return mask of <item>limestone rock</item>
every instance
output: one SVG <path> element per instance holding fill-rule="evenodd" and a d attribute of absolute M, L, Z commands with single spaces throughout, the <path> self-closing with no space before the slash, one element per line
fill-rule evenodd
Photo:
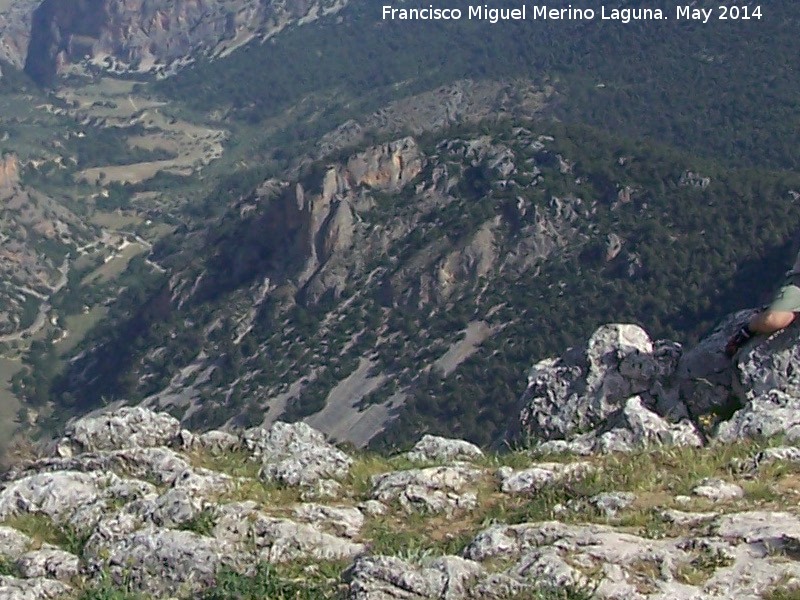
<path fill-rule="evenodd" d="M 381 556 L 364 556 L 358 558 L 345 574 L 345 578 L 349 585 L 349 599 L 354 600 L 424 600 L 432 598 L 440 598 L 444 600 L 459 600 L 468 598 L 469 583 L 483 574 L 483 568 L 475 562 L 452 556 L 441 557 L 423 566 L 415 566 L 397 557 Z"/>
<path fill-rule="evenodd" d="M 32 541 L 28 536 L 11 527 L 5 526 L 0 526 L 0 558 L 15 560 L 25 553 Z"/>
<path fill-rule="evenodd" d="M 744 400 L 754 398 L 775 390 L 782 391 L 794 397 L 800 396 L 800 328 L 796 323 L 766 339 L 757 337 L 741 350 L 736 361 L 736 369 L 740 388 L 739 397 Z"/>
<path fill-rule="evenodd" d="M 323 505 L 310 503 L 297 506 L 293 511 L 295 519 L 299 521 L 309 523 L 322 530 L 330 529 L 337 535 L 349 538 L 354 538 L 358 535 L 364 523 L 364 516 L 358 508 L 344 506 L 340 507 Z"/>
<path fill-rule="evenodd" d="M 111 478 L 107 475 L 92 473 L 68 472 L 46 473 L 31 475 L 7 484 L 0 492 L 0 520 L 23 513 L 44 513 L 57 522 L 65 520 L 82 505 L 97 502 L 101 488 L 106 486 Z"/>
<path fill-rule="evenodd" d="M 100 573 L 105 568 L 117 583 L 125 581 L 127 586 L 154 594 L 171 593 L 180 588 L 198 590 L 213 583 L 218 565 L 232 558 L 216 540 L 188 531 L 161 529 L 150 526 L 109 540 L 106 544 L 95 546 L 87 545 L 89 552 L 88 557 L 90 565 Z"/>
<path fill-rule="evenodd" d="M 720 537 L 730 539 L 740 539 L 748 543 L 761 542 L 767 544 L 774 549 L 782 548 L 785 538 L 800 539 L 800 519 L 795 515 L 784 512 L 756 511 L 739 512 L 720 516 L 714 524 L 716 533 Z"/>
<path fill-rule="evenodd" d="M 172 485 L 187 471 L 191 472 L 191 467 L 184 457 L 169 448 L 159 447 L 152 448 L 134 448 L 126 450 L 121 450 L 107 455 L 108 463 L 113 468 L 119 469 L 136 478 L 153 481 L 163 485 Z"/>
<path fill-rule="evenodd" d="M 53 600 L 60 599 L 68 595 L 72 591 L 71 587 L 59 581 L 38 577 L 30 579 L 20 579 L 9 576 L 0 576 L 0 600 Z"/>
<path fill-rule="evenodd" d="M 605 513 L 606 517 L 613 517 L 620 511 L 632 505 L 636 499 L 636 495 L 629 492 L 603 492 L 590 498 L 590 503 Z"/>
<path fill-rule="evenodd" d="M 422 155 L 414 139 L 410 137 L 406 137 L 371 149 L 349 158 L 346 168 L 347 175 L 355 185 L 366 185 L 370 187 L 389 190 L 395 190 L 402 187 L 417 175 L 422 169 Z"/>
<path fill-rule="evenodd" d="M 409 460 L 421 462 L 449 462 L 459 460 L 469 461 L 482 458 L 484 454 L 477 446 L 463 440 L 457 440 L 426 434 L 410 451 L 402 455 Z"/>
<path fill-rule="evenodd" d="M 662 513 L 662 517 L 667 521 L 676 525 L 690 527 L 705 523 L 712 521 L 719 516 L 719 513 L 713 512 L 688 512 L 677 510 L 667 510 Z"/>
<path fill-rule="evenodd" d="M 255 36 L 268 38 L 291 24 L 301 25 L 314 20 L 322 13 L 336 10 L 343 5 L 328 1 L 308 2 L 293 0 L 265 3 L 252 0 L 219 3 L 208 0 L 158 4 L 153 5 L 143 0 L 107 0 L 73 3 L 67 6 L 56 0 L 45 0 L 35 12 L 25 68 L 28 74 L 41 84 L 49 85 L 55 76 L 70 65 L 89 60 L 94 67 L 116 72 L 152 72 L 163 74 L 196 54 L 217 54 Z"/>
<path fill-rule="evenodd" d="M 167 413 L 156 413 L 143 407 L 123 407 L 109 413 L 84 417 L 68 425 L 65 432 L 65 439 L 62 443 L 68 443 L 74 452 L 91 452 L 105 450 L 115 450 L 140 447 L 144 448 L 168 445 L 181 431 L 179 421 Z"/>
<path fill-rule="evenodd" d="M 17 567 L 22 575 L 27 578 L 49 578 L 67 582 L 79 574 L 81 570 L 80 559 L 73 554 L 54 547 L 44 547 L 38 550 L 25 553 L 16 563 Z"/>
<path fill-rule="evenodd" d="M 721 441 L 730 442 L 745 438 L 767 438 L 783 434 L 789 442 L 800 438 L 800 397 L 791 395 L 779 389 L 774 389 L 757 396 L 747 402 L 744 407 L 738 410 L 729 421 L 723 422 L 719 425 L 715 438 Z"/>
<path fill-rule="evenodd" d="M 396 501 L 407 511 L 421 510 L 429 512 L 452 512 L 458 509 L 473 509 L 477 502 L 476 494 L 470 490 L 483 476 L 483 471 L 469 467 L 456 465 L 447 467 L 435 467 L 394 472 L 373 476 L 372 481 L 373 490 L 372 497 L 384 503 Z"/>
<path fill-rule="evenodd" d="M 534 493 L 546 486 L 564 480 L 580 477 L 592 470 L 591 464 L 584 462 L 576 462 L 574 463 L 542 463 L 530 468 L 519 471 L 506 467 L 499 469 L 497 474 L 501 482 L 501 488 L 503 492 L 512 494 L 529 493 Z"/>
<path fill-rule="evenodd" d="M 0 61 L 11 64 L 18 69 L 23 69 L 30 39 L 32 14 L 40 3 L 38 0 L 17 0 L 3 5 L 3 17 L 0 21 Z"/>
<path fill-rule="evenodd" d="M 796 400 L 800 395 L 800 325 L 794 325 L 765 339 L 757 337 L 744 346 L 733 361 L 723 353 L 726 342 L 741 324 L 752 317 L 754 310 L 745 310 L 726 316 L 711 333 L 685 353 L 677 344 L 662 341 L 653 344 L 642 329 L 634 325 L 605 325 L 595 332 L 584 349 L 570 349 L 560 358 L 543 360 L 534 365 L 528 376 L 528 386 L 520 402 L 520 417 L 509 430 L 509 435 L 539 444 L 541 450 L 585 454 L 600 452 L 624 452 L 654 444 L 703 446 L 706 439 L 693 420 L 712 413 L 724 413 L 737 404 L 742 406 L 729 421 L 717 424 L 716 439 L 727 442 L 738 439 L 784 435 L 790 441 L 800 438 L 800 406 Z"/>
<path fill-rule="evenodd" d="M 388 511 L 388 507 L 384 504 L 376 500 L 368 500 L 358 505 L 358 508 L 366 514 L 370 516 L 377 516 L 384 515 Z"/>
<path fill-rule="evenodd" d="M 200 447 L 215 453 L 223 453 L 237 448 L 240 442 L 240 438 L 236 435 L 224 431 L 214 430 L 202 433 L 197 438 L 197 442 Z"/>
<path fill-rule="evenodd" d="M 342 477 L 347 473 L 352 462 L 351 458 L 327 442 L 322 434 L 303 423 L 290 424 L 278 422 L 269 430 L 258 428 L 247 430 L 243 436 L 245 444 L 263 463 L 261 474 L 265 479 L 279 481 L 287 485 L 310 485 L 324 477 Z"/>
<path fill-rule="evenodd" d="M 555 522 L 527 523 L 512 526 L 497 524 L 481 532 L 465 550 L 465 557 L 479 561 L 498 559 L 512 563 L 510 567 L 488 579 L 500 593 L 495 596 L 485 582 L 475 587 L 483 593 L 480 598 L 499 598 L 506 589 L 518 593 L 534 582 L 540 587 L 560 589 L 582 588 L 583 569 L 592 569 L 595 574 L 591 597 L 607 599 L 667 600 L 760 599 L 764 590 L 800 575 L 800 569 L 791 561 L 773 561 L 769 554 L 785 548 L 784 541 L 788 538 L 792 541 L 797 525 L 796 518 L 780 513 L 743 513 L 722 517 L 714 523 L 718 537 L 669 538 L 656 540 L 618 532 L 611 527 L 594 525 L 567 525 Z M 687 567 L 689 573 L 701 568 L 705 579 L 699 586 L 686 583 Z M 777 539 L 773 537 L 783 527 L 788 527 L 789 534 Z M 768 524 L 769 514 L 773 514 L 778 522 L 773 527 Z"/>
<path fill-rule="evenodd" d="M 776 461 L 800 463 L 800 448 L 793 446 L 784 446 L 780 447 L 768 448 L 758 453 L 750 459 L 750 465 L 753 471 L 757 469 L 762 465 L 765 465 Z"/>
<path fill-rule="evenodd" d="M 521 401 L 520 422 L 520 434 L 525 438 L 537 440 L 568 440 L 583 432 L 599 427 L 606 419 L 623 408 L 627 400 L 635 395 L 647 395 L 655 405 L 659 400 L 665 401 L 664 384 L 673 374 L 676 361 L 673 347 L 662 353 L 656 353 L 653 343 L 639 326 L 615 324 L 600 327 L 591 337 L 585 349 L 568 351 L 561 359 L 546 359 L 534 365 L 528 376 L 528 387 Z M 671 412 L 680 414 L 680 410 L 671 406 Z"/>
<path fill-rule="evenodd" d="M 317 526 L 268 516 L 258 510 L 257 505 L 253 502 L 238 502 L 219 507 L 218 518 L 213 531 L 214 538 L 226 546 L 238 548 L 243 551 L 257 550 L 260 559 L 269 562 L 284 562 L 297 559 L 338 560 L 351 559 L 364 551 L 364 545 L 343 537 L 322 532 Z M 353 531 L 353 524 L 351 521 L 345 528 L 349 534 Z"/>
<path fill-rule="evenodd" d="M 709 335 L 704 338 L 695 346 L 684 353 L 678 366 L 677 377 L 680 393 L 692 415 L 696 417 L 707 414 L 718 408 L 730 405 L 735 376 L 732 360 L 723 353 L 726 343 L 743 322 L 748 321 L 756 311 L 752 310 L 743 310 L 728 316 L 720 322 Z"/>
<path fill-rule="evenodd" d="M 539 450 L 545 452 L 565 452 L 583 455 L 598 453 L 631 452 L 648 447 L 666 445 L 699 447 L 703 445 L 703 440 L 695 425 L 686 418 L 677 423 L 671 423 L 643 405 L 641 397 L 635 396 L 628 399 L 621 410 L 613 414 L 598 428 L 567 441 L 559 440 L 548 441 L 539 445 Z"/>
<path fill-rule="evenodd" d="M 259 551 L 259 559 L 266 562 L 285 562 L 300 559 L 333 560 L 344 560 L 351 559 L 363 552 L 365 547 L 363 544 L 322 532 L 308 524 L 300 523 L 287 519 L 277 519 L 265 517 L 257 517 L 253 524 L 252 537 Z"/>
<path fill-rule="evenodd" d="M 743 489 L 739 486 L 716 478 L 708 478 L 703 480 L 700 484 L 693 489 L 693 494 L 704 497 L 716 502 L 727 501 L 743 497 L 744 493 Z"/>
<path fill-rule="evenodd" d="M 19 160 L 15 154 L 3 154 L 0 158 L 0 188 L 12 188 L 19 180 Z"/>
<path fill-rule="evenodd" d="M 177 528 L 195 518 L 204 509 L 204 503 L 190 494 L 185 490 L 174 488 L 157 497 L 135 501 L 127 505 L 126 510 L 135 514 L 143 520 L 160 527 L 171 528 Z"/>
<path fill-rule="evenodd" d="M 609 262 L 618 256 L 622 249 L 624 241 L 620 236 L 615 233 L 610 233 L 607 237 L 605 252 L 605 261 Z"/>
<path fill-rule="evenodd" d="M 626 401 L 623 409 L 607 422 L 605 426 L 597 431 L 592 449 L 596 452 L 628 452 L 650 446 L 666 445 L 702 447 L 703 440 L 693 423 L 685 419 L 678 423 L 670 423 L 654 412 L 646 408 L 639 396 L 633 396 Z"/>
<path fill-rule="evenodd" d="M 587 587 L 588 579 L 577 569 L 568 563 L 556 548 L 547 548 L 542 550 L 537 550 L 526 553 L 506 574 L 519 581 L 535 584 L 537 588 L 552 591 Z"/>

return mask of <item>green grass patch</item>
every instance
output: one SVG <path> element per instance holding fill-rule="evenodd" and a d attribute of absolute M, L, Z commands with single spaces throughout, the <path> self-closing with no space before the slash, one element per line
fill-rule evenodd
<path fill-rule="evenodd" d="M 452 515 L 424 515 L 416 513 L 408 514 L 401 512 L 373 517 L 366 522 L 361 537 L 369 542 L 371 554 L 397 556 L 412 563 L 429 557 L 458 554 L 465 548 L 481 528 L 481 510 Z"/>
<path fill-rule="evenodd" d="M 146 251 L 147 249 L 137 242 L 131 243 L 115 256 L 85 277 L 81 283 L 85 285 L 101 283 L 106 283 L 114 279 L 123 273 L 127 267 L 129 262 L 136 256 Z"/>
<path fill-rule="evenodd" d="M 80 600 L 152 600 L 149 596 L 139 593 L 123 590 L 119 584 L 115 583 L 109 574 L 104 572 L 95 584 L 83 590 L 77 598 Z"/>
<path fill-rule="evenodd" d="M 4 525 L 11 527 L 25 534 L 31 538 L 33 547 L 38 548 L 46 543 L 58 546 L 78 556 L 82 555 L 84 545 L 90 535 L 80 533 L 69 527 L 63 527 L 56 525 L 48 515 L 41 513 L 25 513 L 10 518 L 3 522 Z"/>
<path fill-rule="evenodd" d="M 90 330 L 101 321 L 108 311 L 107 307 L 101 306 L 95 306 L 85 313 L 75 314 L 65 317 L 65 327 L 68 332 L 68 336 L 55 344 L 56 351 L 59 357 L 63 357 L 80 343 Z"/>
<path fill-rule="evenodd" d="M 217 453 L 209 450 L 201 449 L 187 454 L 187 458 L 193 467 L 204 468 L 224 473 L 233 477 L 257 478 L 262 464 L 245 450 L 235 449 Z"/>
<path fill-rule="evenodd" d="M 194 532 L 200 535 L 211 536 L 216 523 L 216 516 L 214 511 L 210 509 L 205 509 L 201 511 L 191 519 L 181 524 L 180 529 Z"/>
<path fill-rule="evenodd" d="M 780 584 L 771 589 L 768 590 L 761 595 L 763 600 L 800 600 L 800 585 L 796 583 L 792 584 Z"/>
<path fill-rule="evenodd" d="M 214 586 L 199 596 L 200 600 L 329 600 L 342 598 L 339 581 L 343 565 L 336 563 L 317 563 L 313 565 L 300 565 L 280 566 L 261 563 L 257 566 L 253 574 L 245 575 L 227 569 L 220 572 Z"/>

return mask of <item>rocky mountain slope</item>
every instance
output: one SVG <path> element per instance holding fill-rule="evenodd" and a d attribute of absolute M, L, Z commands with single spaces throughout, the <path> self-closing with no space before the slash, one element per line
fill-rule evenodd
<path fill-rule="evenodd" d="M 349 150 L 307 166 L 294 180 L 269 179 L 244 196 L 211 227 L 199 226 L 156 248 L 154 257 L 167 272 L 149 292 L 145 304 L 121 300 L 120 311 L 107 330 L 88 342 L 53 391 L 67 410 L 86 410 L 100 398 L 145 401 L 201 426 L 302 419 L 338 439 L 362 445 L 370 441 L 399 445 L 408 433 L 466 431 L 472 440 L 488 444 L 498 436 L 524 387 L 517 375 L 532 356 L 546 356 L 590 334 L 602 317 L 624 314 L 666 336 L 681 331 L 700 335 L 724 309 L 734 309 L 740 297 L 724 292 L 732 285 L 749 290 L 753 302 L 773 284 L 763 266 L 780 273 L 784 242 L 792 236 L 791 192 L 800 184 L 790 173 L 761 179 L 633 144 L 604 141 L 592 131 L 548 122 L 511 121 L 465 126 L 434 135 L 402 138 Z M 745 250 L 735 241 L 752 232 L 742 214 L 766 226 Z M 746 249 L 762 257 L 757 268 L 736 271 Z M 702 264 L 692 258 L 702 252 L 710 258 Z M 566 306 L 593 307 L 577 314 Z"/>
<path fill-rule="evenodd" d="M 48 299 L 66 285 L 70 262 L 70 253 L 94 238 L 94 232 L 79 218 L 51 198 L 25 187 L 19 180 L 19 161 L 15 155 L 9 154 L 0 159 L 0 217 L 2 224 L 0 259 L 0 276 L 3 282 L 0 288 L 0 341 L 7 342 L 30 335 L 41 328 L 49 310 Z"/>
<path fill-rule="evenodd" d="M 18 69 L 23 69 L 30 39 L 32 17 L 34 10 L 40 5 L 40 0 L 7 0 L 0 4 L 0 62 L 7 63 Z"/>
<path fill-rule="evenodd" d="M 33 15 L 29 49 L 25 63 L 25 71 L 39 83 L 50 84 L 73 63 L 118 73 L 135 72 L 163 72 L 179 64 L 194 60 L 203 55 L 229 51 L 256 36 L 266 39 L 276 34 L 289 24 L 312 21 L 319 16 L 335 12 L 345 5 L 344 1 L 309 2 L 294 0 L 265 1 L 261 0 L 179 2 L 155 3 L 138 0 L 88 0 L 66 3 L 55 0 L 44 0 Z"/>
<path fill-rule="evenodd" d="M 27 70 L 41 80 L 82 71 L 49 97 L 30 91 L 24 75 L 6 69 L 1 124 L 22 158 L 24 193 L 52 197 L 93 226 L 94 239 L 62 245 L 59 252 L 94 248 L 55 299 L 76 326 L 52 317 L 12 384 L 30 411 L 19 419 L 45 425 L 110 401 L 145 402 L 198 427 L 269 424 L 277 419 L 304 420 L 338 440 L 398 447 L 428 431 L 488 444 L 500 434 L 525 385 L 517 375 L 530 358 L 548 356 L 579 343 L 604 321 L 621 319 L 644 325 L 657 336 L 693 341 L 726 311 L 759 301 L 780 272 L 784 246 L 800 223 L 792 209 L 800 184 L 793 172 L 748 170 L 795 166 L 794 141 L 783 124 L 793 119 L 797 86 L 789 76 L 797 37 L 794 4 L 778 1 L 759 23 L 662 23 L 657 37 L 642 22 L 608 29 L 599 23 L 526 24 L 399 27 L 381 21 L 370 2 L 312 4 L 291 2 L 43 2 L 34 21 Z M 17 294 L 6 332 L 12 336 L 41 321 L 35 302 Z M 710 160 L 612 137 L 608 130 L 689 147 Z M 15 115 L 31 109 L 72 122 L 55 134 Z M 52 245 L 42 242 L 25 259 L 53 270 Z M 100 320 L 105 321 L 80 346 L 57 343 Z M 206 55 L 174 76 L 155 82 L 188 56 Z M 25 89 L 10 108 L 5 105 L 7 87 Z M 142 81 L 93 77 L 110 69 Z M 544 111 L 562 121 L 520 119 Z M 636 49 L 614 62 L 620 47 Z"/>
<path fill-rule="evenodd" d="M 78 419 L 39 457 L 15 461 L 0 488 L 0 554 L 4 558 L 0 593 L 10 598 L 92 598 L 115 593 L 124 598 L 240 598 L 271 594 L 310 599 L 496 599 L 500 598 L 758 600 L 793 597 L 800 579 L 796 553 L 800 535 L 796 498 L 800 491 L 800 453 L 794 443 L 798 429 L 795 349 L 800 332 L 796 327 L 744 349 L 734 366 L 746 403 L 729 418 L 697 419 L 715 407 L 716 391 L 698 386 L 735 370 L 718 362 L 718 344 L 741 313 L 678 361 L 670 343 L 651 344 L 644 331 L 632 325 L 606 325 L 587 344 L 588 370 L 578 368 L 575 353 L 534 365 L 515 430 L 557 439 L 490 456 L 468 442 L 425 435 L 409 452 L 389 458 L 341 451 L 306 424 L 276 423 L 269 428 L 192 433 L 168 414 L 128 407 Z M 682 404 L 672 397 L 671 416 L 659 417 L 647 407 L 676 375 L 683 372 L 682 389 L 697 385 Z"/>

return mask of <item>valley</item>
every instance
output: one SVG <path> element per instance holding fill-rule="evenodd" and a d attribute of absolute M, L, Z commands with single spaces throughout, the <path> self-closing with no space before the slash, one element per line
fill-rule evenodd
<path fill-rule="evenodd" d="M 729 293 L 744 286 L 752 303 L 768 292 L 796 223 L 790 200 L 799 188 L 788 132 L 794 86 L 764 47 L 792 47 L 795 16 L 783 2 L 751 34 L 750 47 L 731 33 L 746 24 L 664 24 L 664 38 L 654 43 L 644 22 L 613 29 L 569 21 L 554 29 L 527 22 L 525 38 L 512 22 L 493 29 L 422 24 L 388 30 L 365 3 L 228 2 L 202 13 L 176 6 L 139 14 L 136 1 L 97 0 L 101 15 L 80 31 L 72 26 L 80 16 L 44 3 L 27 37 L 15 34 L 32 22 L 34 4 L 9 0 L 4 7 L 4 48 L 37 48 L 3 60 L 0 134 L 7 175 L 2 233 L 18 245 L 8 246 L 0 322 L 7 406 L 45 435 L 65 418 L 108 403 L 138 402 L 168 410 L 195 428 L 303 419 L 339 440 L 390 448 L 419 432 L 455 433 L 489 445 L 522 391 L 524 365 L 577 342 L 604 320 L 626 319 L 647 325 L 655 334 L 694 341 L 721 315 L 747 300 Z M 616 62 L 604 59 L 620 46 L 638 49 Z M 754 100 L 758 90 L 768 90 L 770 103 Z M 691 264 L 697 253 L 710 257 L 707 265 Z M 130 27 L 127 39 L 113 27 Z"/>

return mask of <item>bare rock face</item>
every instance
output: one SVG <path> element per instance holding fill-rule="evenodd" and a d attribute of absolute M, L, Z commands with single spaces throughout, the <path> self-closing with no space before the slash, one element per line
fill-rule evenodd
<path fill-rule="evenodd" d="M 724 410 L 732 405 L 740 406 L 731 419 L 719 424 L 716 436 L 723 441 L 784 435 L 790 440 L 796 440 L 800 435 L 800 420 L 798 416 L 798 399 L 800 395 L 800 326 L 795 324 L 768 337 L 756 336 L 743 347 L 733 360 L 722 354 L 725 342 L 740 324 L 749 319 L 755 311 L 749 310 L 733 314 L 723 320 L 715 330 L 682 358 L 679 370 L 681 392 L 691 413 L 698 415 L 715 410 Z"/>
<path fill-rule="evenodd" d="M 56 600 L 64 597 L 72 591 L 71 587 L 61 582 L 51 579 L 39 577 L 31 579 L 21 579 L 10 576 L 0 576 L 0 600 Z"/>
<path fill-rule="evenodd" d="M 498 472 L 498 476 L 501 482 L 501 490 L 506 493 L 513 494 L 533 494 L 545 487 L 554 483 L 571 479 L 577 479 L 592 471 L 591 464 L 582 462 L 570 463 L 572 464 L 550 463 L 542 463 L 527 469 L 516 471 L 508 467 L 501 468 Z"/>
<path fill-rule="evenodd" d="M 740 397 L 751 399 L 774 390 L 779 390 L 795 397 L 800 397 L 800 326 L 794 324 L 784 330 L 765 338 L 757 337 L 741 350 L 735 362 Z"/>
<path fill-rule="evenodd" d="M 297 200 L 304 213 L 309 215 L 304 253 L 305 265 L 297 279 L 298 287 L 305 286 L 304 295 L 308 302 L 314 303 L 331 289 L 337 297 L 345 287 L 348 276 L 352 276 L 354 263 L 358 264 L 360 260 L 358 256 L 364 250 L 354 247 L 355 243 L 363 244 L 363 237 L 357 229 L 355 213 L 361 198 L 360 187 L 365 187 L 377 191 L 397 191 L 406 185 L 419 174 L 424 163 L 422 154 L 413 138 L 407 137 L 376 146 L 353 156 L 343 165 L 329 169 L 324 178 L 321 191 L 317 194 L 306 194 L 299 185 L 297 191 Z"/>
<path fill-rule="evenodd" d="M 371 206 L 368 192 L 395 190 L 406 185 L 420 173 L 425 159 L 415 141 L 407 137 L 370 148 L 351 157 L 348 161 L 328 167 L 324 173 L 309 176 L 294 184 L 268 182 L 241 208 L 243 212 L 256 210 L 257 214 L 239 233 L 242 242 L 219 259 L 220 269 L 234 287 L 255 278 L 259 281 L 268 280 L 264 297 L 280 286 L 294 290 L 295 299 L 305 304 L 314 304 L 327 293 L 337 297 L 344 291 L 349 279 L 361 274 L 366 256 L 382 253 L 380 236 L 370 238 L 372 228 L 364 225 L 358 214 L 359 209 Z M 221 284 L 219 278 L 212 275 L 200 280 L 194 273 L 176 282 L 172 294 L 182 303 L 192 294 L 195 298 L 216 293 Z M 258 254 L 258 265 L 252 257 Z"/>
<path fill-rule="evenodd" d="M 148 527 L 111 540 L 106 544 L 88 548 L 91 563 L 99 569 L 107 568 L 115 582 L 129 581 L 128 585 L 153 593 L 163 594 L 183 586 L 187 589 L 199 589 L 213 582 L 216 570 L 226 557 L 225 549 L 213 539 L 190 531 L 181 531 Z"/>
<path fill-rule="evenodd" d="M 22 556 L 16 563 L 20 571 L 26 578 L 47 577 L 61 581 L 68 582 L 80 573 L 80 559 L 73 554 L 54 547 L 44 547 L 40 549 L 29 552 Z"/>
<path fill-rule="evenodd" d="M 365 185 L 371 188 L 376 188 L 392 191 L 399 189 L 405 185 L 419 173 L 422 168 L 422 159 L 416 143 L 413 138 L 407 137 L 374 148 L 366 152 L 358 154 L 348 160 L 345 177 L 354 185 Z"/>
<path fill-rule="evenodd" d="M 465 557 L 478 562 L 500 558 L 512 566 L 475 586 L 479 590 L 498 590 L 503 588 L 554 591 L 582 587 L 584 575 L 576 567 L 602 564 L 602 581 L 590 589 L 592 598 L 636 600 L 678 598 L 701 600 L 759 598 L 764 590 L 776 585 L 784 577 L 794 577 L 798 570 L 794 564 L 781 565 L 771 560 L 770 554 L 787 546 L 787 539 L 792 539 L 797 528 L 796 518 L 786 513 L 749 512 L 723 516 L 709 525 L 716 534 L 705 538 L 670 538 L 656 540 L 620 532 L 610 527 L 598 525 L 567 525 L 556 522 L 526 523 L 518 525 L 493 525 L 476 536 L 464 552 Z M 700 586 L 688 585 L 682 573 L 705 560 L 712 560 L 719 566 L 710 570 Z"/>
<path fill-rule="evenodd" d="M 800 398 L 791 395 L 779 389 L 775 389 L 751 399 L 727 421 L 719 425 L 716 437 L 719 441 L 730 442 L 738 439 L 751 438 L 768 438 L 780 435 L 785 435 L 787 441 L 794 442 L 800 438 Z"/>
<path fill-rule="evenodd" d="M 65 65 L 87 60 L 98 67 L 117 72 L 139 71 L 162 71 L 198 52 L 213 54 L 254 37 L 270 37 L 291 23 L 313 20 L 324 10 L 338 10 L 346 1 L 327 0 L 316 2 L 305 0 L 280 0 L 269 2 L 257 0 L 238 0 L 234 2 L 215 2 L 211 0 L 184 0 L 172 2 L 153 2 L 145 0 L 77 0 L 70 2 L 45 0 L 33 15 L 30 45 L 25 63 L 25 70 L 40 83 L 50 84 Z"/>
<path fill-rule="evenodd" d="M 420 459 L 448 461 L 444 466 L 383 472 L 370 477 L 372 500 L 355 505 L 365 492 L 361 482 L 348 481 L 338 451 L 307 426 L 281 424 L 271 430 L 251 429 L 240 434 L 213 432 L 207 446 L 195 442 L 174 450 L 163 446 L 81 451 L 70 457 L 50 456 L 8 473 L 0 487 L 0 533 L 0 554 L 18 576 L 0 576 L 0 600 L 65 598 L 77 594 L 69 585 L 91 586 L 92 579 L 156 598 L 186 598 L 203 596 L 224 568 L 249 576 L 256 565 L 298 562 L 347 564 L 340 581 L 330 582 L 349 600 L 493 600 L 510 597 L 547 597 L 572 592 L 606 600 L 737 600 L 761 598 L 764 593 L 800 577 L 798 563 L 792 559 L 800 545 L 800 519 L 790 511 L 752 510 L 753 498 L 728 476 L 692 481 L 693 494 L 715 502 L 715 512 L 661 511 L 665 531 L 627 526 L 625 513 L 644 496 L 628 491 L 611 489 L 551 506 L 552 513 L 593 507 L 605 513 L 608 524 L 532 520 L 510 524 L 503 522 L 502 503 L 521 493 L 546 500 L 549 485 L 571 493 L 578 478 L 592 475 L 592 488 L 607 466 L 601 461 L 527 462 L 525 468 L 501 467 L 494 472 L 481 461 L 466 465 L 461 459 L 480 459 L 480 452 L 466 443 L 428 436 L 415 447 Z M 328 503 L 303 503 L 294 498 L 284 505 L 255 475 L 236 477 L 189 464 L 201 457 L 218 459 L 232 449 L 248 452 L 274 478 L 286 485 L 305 485 L 298 470 L 341 479 L 350 489 Z M 488 511 L 455 557 L 406 543 L 383 554 L 374 551 L 386 539 L 368 537 L 398 519 L 449 528 L 451 519 L 461 536 L 466 511 Z M 595 374 L 615 370 L 606 343 L 649 348 L 639 331 L 610 330 L 595 338 L 589 352 Z M 43 543 L 9 525 L 42 520 L 56 531 L 76 533 L 85 543 L 76 549 L 73 538 L 64 549 Z M 746 461 L 755 469 L 771 461 L 798 461 L 797 447 L 767 448 Z M 122 421 L 130 414 L 119 410 L 106 415 L 106 424 Z M 141 423 L 158 422 L 159 414 L 146 411 L 139 415 Z M 200 439 L 184 431 L 180 440 Z M 639 401 L 636 395 L 626 402 L 627 409 Z M 251 489 L 257 493 L 253 499 L 243 499 Z"/>
<path fill-rule="evenodd" d="M 3 12 L 0 16 L 0 61 L 7 62 L 20 70 L 24 65 L 30 39 L 31 24 L 33 12 L 40 5 L 40 0 L 12 0 L 3 5 Z"/>
<path fill-rule="evenodd" d="M 6 560 L 15 560 L 22 556 L 30 545 L 32 541 L 28 536 L 11 527 L 4 526 L 0 526 L 0 556 Z"/>
<path fill-rule="evenodd" d="M 0 189 L 5 188 L 9 188 L 16 184 L 19 180 L 19 163 L 15 154 L 9 154 L 3 156 L 0 160 Z"/>
<path fill-rule="evenodd" d="M 8 484 L 0 492 L 0 520 L 24 513 L 39 513 L 47 515 L 55 522 L 62 522 L 69 518 L 80 506 L 98 501 L 100 497 L 100 489 L 108 484 L 109 476 L 101 473 L 83 473 L 67 471 L 52 473 L 42 473 L 30 475 Z"/>

